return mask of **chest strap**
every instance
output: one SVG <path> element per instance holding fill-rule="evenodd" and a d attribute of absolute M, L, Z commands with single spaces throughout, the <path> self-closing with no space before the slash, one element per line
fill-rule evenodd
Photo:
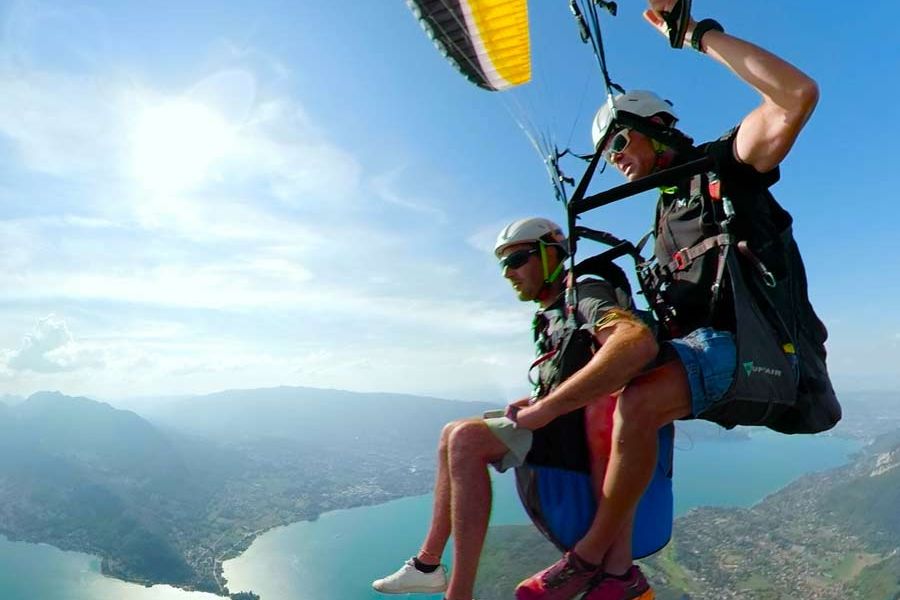
<path fill-rule="evenodd" d="M 684 248 L 675 252 L 671 261 L 661 267 L 664 272 L 671 273 L 687 269 L 693 262 L 712 249 L 731 245 L 735 243 L 733 236 L 731 234 L 723 233 L 718 235 L 706 238 L 697 244 L 688 248 Z"/>

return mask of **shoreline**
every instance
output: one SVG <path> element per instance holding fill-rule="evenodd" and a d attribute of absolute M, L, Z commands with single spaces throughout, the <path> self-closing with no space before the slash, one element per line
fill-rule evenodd
<path fill-rule="evenodd" d="M 202 593 L 228 599 L 231 594 L 238 593 L 229 591 L 224 576 L 223 562 L 239 557 L 249 548 L 258 537 L 272 531 L 298 524 L 315 522 L 324 515 L 344 511 L 381 505 L 396 501 L 426 495 L 430 492 L 405 496 L 401 495 L 389 498 L 381 498 L 373 502 L 364 502 L 335 508 L 304 518 L 275 525 L 248 533 L 225 552 L 216 557 L 213 576 L 219 587 L 218 591 L 200 589 L 186 585 L 179 585 L 170 582 L 133 578 L 109 569 L 109 561 L 115 560 L 116 556 L 107 556 L 93 549 L 59 544 L 52 540 L 43 539 L 37 540 L 15 535 L 10 532 L 0 530 L 0 540 L 4 540 L 12 544 L 22 544 L 48 547 L 60 552 L 80 555 L 99 562 L 99 567 L 95 572 L 103 577 L 131 585 L 136 585 L 146 588 L 158 586 L 166 586 L 189 593 Z"/>
<path fill-rule="evenodd" d="M 0 536 L 9 542 L 48 546 L 63 552 L 74 552 L 100 561 L 99 572 L 101 576 L 126 583 L 149 588 L 159 585 L 167 586 L 190 593 L 204 593 L 224 598 L 235 592 L 231 592 L 224 574 L 224 563 L 239 557 L 247 551 L 259 537 L 274 530 L 299 524 L 315 522 L 325 515 L 354 509 L 371 507 L 411 498 L 428 495 L 427 491 L 421 494 L 399 495 L 389 498 L 380 498 L 371 502 L 354 502 L 299 519 L 276 524 L 272 526 L 247 533 L 229 548 L 215 557 L 212 576 L 218 587 L 217 591 L 179 585 L 167 582 L 127 577 L 109 569 L 109 561 L 116 558 L 96 553 L 89 548 L 60 545 L 51 540 L 32 540 L 13 536 L 8 532 L 0 532 Z M 818 471 L 835 469 L 850 462 L 853 453 L 861 451 L 871 443 L 871 439 L 862 439 L 858 436 L 850 435 L 840 435 L 830 432 L 820 437 L 830 437 L 855 442 L 860 445 L 859 449 L 846 455 L 841 463 Z M 817 471 L 809 471 L 794 478 L 766 494 L 754 504 L 792 484 L 800 478 Z M 720 505 L 725 509 L 739 509 L 740 507 L 729 505 Z M 707 443 L 718 443 L 713 440 L 702 440 Z"/>

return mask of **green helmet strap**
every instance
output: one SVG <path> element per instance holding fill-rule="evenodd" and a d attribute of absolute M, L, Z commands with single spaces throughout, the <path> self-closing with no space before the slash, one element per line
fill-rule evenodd
<path fill-rule="evenodd" d="M 543 241 L 538 239 L 544 278 L 544 283 L 547 284 L 553 283 L 559 276 L 563 269 L 564 265 L 563 261 L 560 261 L 553 273 L 549 273 L 548 258 L 546 247 L 549 245 Z"/>

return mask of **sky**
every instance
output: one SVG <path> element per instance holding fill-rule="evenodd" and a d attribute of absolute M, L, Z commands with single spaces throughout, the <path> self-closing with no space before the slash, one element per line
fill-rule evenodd
<path fill-rule="evenodd" d="M 535 79 L 522 88 L 501 94 L 482 91 L 462 78 L 436 50 L 401 0 L 258 2 L 0 2 L 0 394 L 24 396 L 43 389 L 110 400 L 286 385 L 425 394 L 458 399 L 507 401 L 526 394 L 532 305 L 517 300 L 490 252 L 499 228 L 514 219 L 538 215 L 563 220 L 542 164 L 519 123 L 576 152 L 590 152 L 590 118 L 603 99 L 601 80 L 589 48 L 581 44 L 565 0 L 529 1 Z M 900 132 L 893 105 L 900 94 L 900 43 L 887 2 L 818 4 L 764 0 L 750 3 L 693 2 L 695 17 L 714 16 L 729 31 L 783 56 L 818 80 L 821 103 L 782 167 L 782 180 L 772 191 L 795 218 L 795 233 L 807 263 L 812 301 L 830 330 L 829 363 L 837 390 L 900 389 L 900 272 L 895 148 Z M 675 104 L 681 127 L 699 141 L 718 137 L 758 104 L 758 96 L 717 63 L 690 50 L 675 51 L 641 19 L 642 2 L 622 0 L 618 16 L 602 19 L 612 78 L 627 88 L 656 90 Z M 633 240 L 650 228 L 655 200 L 646 194 L 585 215 L 583 222 Z M 624 181 L 610 170 L 594 180 L 596 192 Z M 565 162 L 566 174 L 578 178 L 583 163 Z"/>

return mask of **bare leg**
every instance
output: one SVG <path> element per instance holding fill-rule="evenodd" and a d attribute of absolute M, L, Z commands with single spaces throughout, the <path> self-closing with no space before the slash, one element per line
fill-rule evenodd
<path fill-rule="evenodd" d="M 442 431 L 438 447 L 437 470 L 433 495 L 433 510 L 429 530 L 417 556 L 420 561 L 426 564 L 439 564 L 451 532 L 451 487 L 448 460 L 448 450 L 450 435 L 462 421 L 455 421 L 445 425 Z"/>
<path fill-rule="evenodd" d="M 507 452 L 507 448 L 488 428 L 483 421 L 474 420 L 464 422 L 455 428 L 449 439 L 449 467 L 451 491 L 451 516 L 454 539 L 454 559 L 453 568 L 446 596 L 449 600 L 471 600 L 479 561 L 490 516 L 492 495 L 488 464 L 500 458 Z"/>
<path fill-rule="evenodd" d="M 614 540 L 602 560 L 602 564 L 598 562 L 602 568 L 604 572 L 619 575 L 624 574 L 633 564 L 632 544 L 633 514 Z M 599 457 L 595 455 L 595 459 L 592 463 L 592 470 L 591 474 L 595 498 L 600 499 L 603 495 L 603 489 L 609 458 Z M 593 452 L 594 444 L 589 440 Z"/>
<path fill-rule="evenodd" d="M 633 514 L 617 536 L 603 558 L 601 566 L 604 572 L 619 575 L 623 574 L 633 565 L 632 552 L 632 546 Z M 592 481 L 596 498 L 602 498 L 604 481 L 609 459 L 596 459 L 592 465 Z"/>
<path fill-rule="evenodd" d="M 680 363 L 674 360 L 635 379 L 620 396 L 615 415 L 613 444 L 597 512 L 589 531 L 575 546 L 576 553 L 585 560 L 597 564 L 601 563 L 630 519 L 640 498 L 651 479 L 656 465 L 658 445 L 657 432 L 660 427 L 690 413 L 690 391 L 686 375 Z"/>
<path fill-rule="evenodd" d="M 585 412 L 587 439 L 591 455 L 591 475 L 595 498 L 601 498 L 612 445 L 613 416 L 617 400 L 616 396 L 609 397 L 597 400 L 586 408 Z M 625 573 L 632 565 L 632 518 L 625 526 L 613 542 L 601 565 L 604 572 L 620 575 Z"/>
<path fill-rule="evenodd" d="M 633 564 L 632 542 L 633 524 L 633 514 L 629 518 L 612 544 L 603 559 L 602 568 L 605 573 L 610 573 L 616 575 L 624 575 Z"/>

